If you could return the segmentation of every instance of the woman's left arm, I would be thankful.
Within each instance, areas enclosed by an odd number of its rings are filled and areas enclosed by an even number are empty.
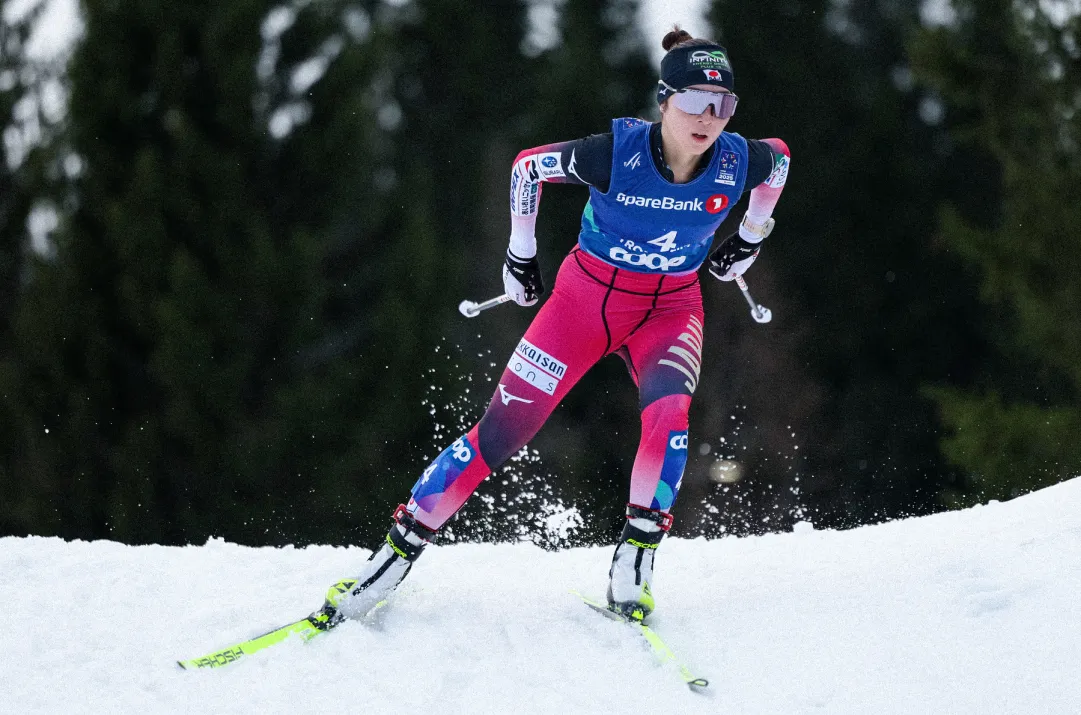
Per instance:
[[[771,138],[758,141],[748,141],[749,158],[745,189],[749,188],[750,196],[748,208],[736,232],[724,239],[710,255],[710,273],[720,280],[729,281],[743,274],[750,266],[758,255],[762,241],[768,236],[773,226],[772,213],[782,192],[787,179],[790,160],[789,147],[781,139]]]
[[[764,236],[756,235],[761,232],[754,230],[765,225],[771,217],[787,179],[791,156],[789,148],[783,140],[776,138],[768,138],[759,142],[769,148],[771,166],[767,177],[752,185],[751,181],[759,177],[752,177],[749,169],[747,185],[750,189],[749,205],[740,228],[740,236],[751,243],[761,241]]]

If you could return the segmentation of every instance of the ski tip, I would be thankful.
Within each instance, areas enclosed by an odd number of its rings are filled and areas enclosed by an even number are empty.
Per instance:
[[[697,692],[703,692],[709,685],[708,679],[700,678],[696,678],[687,682],[691,690]]]
[[[176,661],[179,668],[183,670],[187,670],[187,666],[185,665],[183,661],[177,660],[179,661]]]

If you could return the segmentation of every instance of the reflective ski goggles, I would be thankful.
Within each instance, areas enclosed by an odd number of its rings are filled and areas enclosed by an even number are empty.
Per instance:
[[[661,84],[674,93],[669,96],[669,101],[680,110],[689,114],[700,115],[712,106],[714,116],[720,119],[726,119],[733,116],[739,99],[735,94],[728,92],[721,93],[690,89],[675,90],[662,81]]]

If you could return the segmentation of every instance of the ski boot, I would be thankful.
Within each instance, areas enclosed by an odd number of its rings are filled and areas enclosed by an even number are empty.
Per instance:
[[[329,588],[322,608],[308,618],[313,624],[322,629],[332,628],[345,620],[362,618],[384,603],[389,595],[405,577],[427,544],[435,538],[435,533],[419,524],[406,510],[405,505],[399,505],[393,516],[395,524],[390,529],[381,548],[372,554],[360,575],[354,579],[343,579]]]
[[[670,514],[629,504],[627,510],[627,519],[614,555],[609,574],[610,580],[607,592],[607,599],[610,609],[630,619],[640,621],[653,611],[655,604],[651,589],[655,553],[665,533],[671,528],[672,518]]]

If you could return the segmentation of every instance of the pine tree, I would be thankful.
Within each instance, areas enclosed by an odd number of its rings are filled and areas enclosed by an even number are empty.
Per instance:
[[[52,252],[49,233],[52,224],[58,221],[57,210],[63,199],[64,176],[78,164],[62,140],[65,55],[61,47],[53,54],[31,49],[32,32],[46,9],[45,4],[0,2],[0,14],[5,19],[0,25],[0,125],[5,140],[0,144],[0,423],[5,426],[0,432],[0,533],[24,533],[29,531],[36,505],[49,487],[17,469],[25,440],[38,440],[42,433],[41,425],[20,423],[17,396],[21,387],[16,361],[15,332],[27,285],[34,277],[38,260]]]
[[[951,430],[942,443],[947,456],[964,471],[965,481],[945,496],[951,504],[966,504],[986,498],[1009,498],[1081,472],[1081,452],[1076,439],[1081,413],[1076,406],[1081,387],[1081,293],[1076,280],[1081,254],[1074,231],[1081,222],[1081,123],[1075,107],[1081,66],[1074,42],[1081,24],[1078,17],[1055,18],[1040,2],[1002,2],[955,2],[955,21],[924,30],[915,46],[920,78],[935,89],[946,108],[946,124],[954,141],[981,158],[995,189],[984,215],[972,215],[960,198],[942,213],[941,240],[960,256],[979,279],[980,297],[989,307],[980,327],[993,351],[971,381],[953,381],[932,391]],[[979,163],[965,169],[979,171]]]
[[[476,246],[487,229],[485,182],[465,181],[490,167],[488,147],[523,106],[528,84],[519,53],[521,5],[513,2],[483,5],[465,14],[457,3],[333,2],[284,6],[261,2],[173,4],[146,0],[130,3],[87,2],[87,32],[71,65],[72,100],[66,140],[84,163],[56,235],[56,256],[37,265],[17,314],[3,374],[12,426],[11,470],[33,488],[12,530],[175,543],[220,536],[252,543],[368,538],[385,530],[387,515],[420,471],[432,424],[425,409],[433,344],[452,324]],[[485,41],[461,44],[472,32]]]
[[[936,212],[953,158],[937,147],[937,131],[920,114],[921,97],[912,82],[906,39],[918,21],[919,6],[890,0],[858,0],[848,3],[721,0],[713,4],[709,19],[732,56],[741,103],[732,127],[749,137],[778,136],[792,149],[792,170],[776,213],[778,224],[747,279],[760,289],[758,298],[774,308],[774,322],[744,362],[754,383],[739,395],[738,403],[749,403],[739,440],[756,448],[749,470],[759,476],[733,489],[733,496],[752,503],[751,529],[794,489],[801,493],[796,501],[817,524],[846,525],[938,509],[936,496],[950,473],[939,454],[935,405],[921,393],[923,384],[967,371],[975,353],[971,320],[975,307],[955,260],[936,249],[933,231]],[[794,420],[793,439],[775,418],[787,413]],[[755,430],[773,434],[770,440],[747,435]],[[795,443],[799,461],[786,460]]]
[[[267,3],[168,3],[146,0],[136,3],[86,3],[87,32],[71,64],[70,143],[87,167],[73,188],[73,204],[57,234],[57,256],[38,265],[17,318],[12,359],[13,418],[21,430],[12,470],[41,489],[25,522],[40,533],[175,542],[220,535],[250,541],[279,541],[297,534],[290,500],[332,482],[359,459],[354,430],[341,427],[344,407],[356,403],[345,360],[319,361],[326,335],[323,317],[334,310],[330,280],[333,237],[328,230],[342,215],[329,216],[325,203],[357,192],[357,160],[302,164],[288,151],[290,133],[274,123],[284,117],[316,117],[341,135],[343,122],[361,127],[373,112],[357,113],[358,100],[346,96],[348,110],[325,117],[293,92],[296,65],[274,66],[261,78],[255,69],[269,51],[259,31],[270,21]],[[341,15],[331,14],[306,27],[307,58],[335,33],[344,37]]]

